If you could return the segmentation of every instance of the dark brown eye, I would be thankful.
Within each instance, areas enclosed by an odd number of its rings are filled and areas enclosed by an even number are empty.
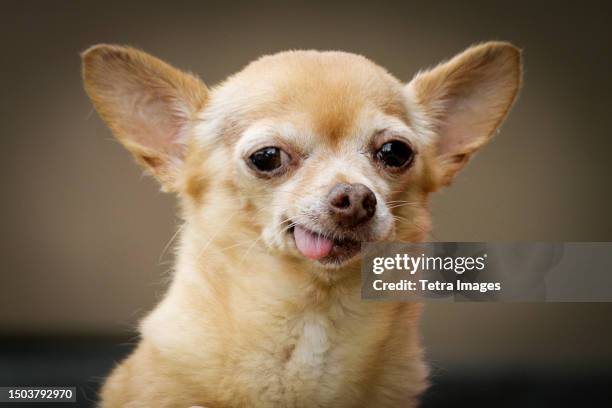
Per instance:
[[[268,173],[272,172],[280,168],[289,160],[288,155],[282,150],[276,147],[264,147],[251,154],[249,157],[249,161],[254,169],[261,172]]]
[[[412,162],[414,155],[413,150],[406,143],[395,140],[384,143],[375,154],[376,158],[387,167],[394,168],[400,168],[408,165]]]

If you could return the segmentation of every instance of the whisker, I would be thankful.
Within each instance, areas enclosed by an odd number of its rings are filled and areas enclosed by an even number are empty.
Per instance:
[[[196,258],[197,259],[201,258],[200,257],[206,250],[210,245],[213,240],[223,231],[225,226],[231,221],[233,220],[233,217],[228,217],[228,219],[223,223],[221,227],[217,228],[217,229],[214,234],[210,237],[206,243],[200,250]]]
[[[416,222],[414,220],[399,216],[393,215],[393,217],[396,221],[401,222],[409,223],[411,224],[419,230],[424,233],[433,238],[436,242],[440,242],[440,240],[431,231],[426,229],[421,225],[420,225]]]
[[[186,223],[182,223],[184,224],[180,225],[165,246],[162,251],[158,259],[158,263],[161,263],[162,259],[166,252],[182,230],[183,230],[186,225]]]
[[[396,204],[388,206],[389,209],[393,209],[402,207],[406,207],[406,206],[418,208],[420,206],[416,203],[399,203],[401,204]]]

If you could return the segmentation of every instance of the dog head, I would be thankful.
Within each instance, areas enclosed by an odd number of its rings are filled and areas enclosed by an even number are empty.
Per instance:
[[[133,48],[103,45],[93,47],[83,54],[85,88],[101,116],[136,159],[159,179],[164,189],[179,193],[187,222],[238,245],[244,240],[265,250],[324,267],[340,267],[357,258],[363,241],[397,240],[423,241],[429,229],[427,195],[450,182],[476,151],[490,139],[506,116],[517,94],[521,80],[521,53],[509,43],[491,42],[472,47],[430,70],[419,73],[406,85],[363,56],[340,52],[294,51],[284,52],[259,59],[211,90],[193,75],[178,70],[153,57]]]

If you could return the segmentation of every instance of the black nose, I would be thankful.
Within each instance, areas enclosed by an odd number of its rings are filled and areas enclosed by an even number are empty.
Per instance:
[[[345,183],[337,183],[330,191],[328,195],[328,202],[330,211],[333,217],[339,225],[346,228],[355,226],[371,219],[375,213],[377,201],[373,192],[365,185],[358,183],[349,184]]]

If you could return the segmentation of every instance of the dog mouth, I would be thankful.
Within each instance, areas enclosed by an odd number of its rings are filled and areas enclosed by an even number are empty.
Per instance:
[[[356,240],[344,237],[338,238],[330,236],[310,230],[300,225],[294,225],[289,231],[298,250],[304,257],[326,264],[340,264],[356,256],[361,251],[361,241]]]

